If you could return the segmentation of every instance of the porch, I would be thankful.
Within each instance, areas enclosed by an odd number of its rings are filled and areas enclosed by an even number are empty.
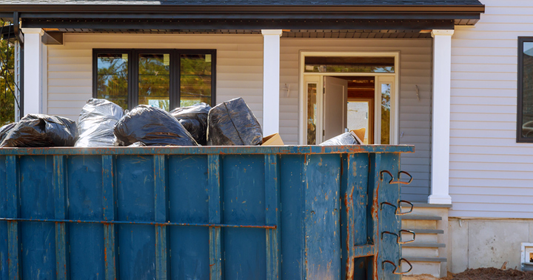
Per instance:
[[[443,158],[449,153],[442,153],[448,146],[445,141],[449,123],[449,80],[445,73],[436,73],[435,69],[442,70],[449,66],[451,30],[407,30],[224,30],[201,32],[191,30],[180,32],[123,32],[119,31],[99,32],[81,30],[38,28],[22,28],[24,35],[24,63],[25,113],[40,113],[60,115],[76,120],[80,109],[89,98],[98,97],[95,80],[95,60],[96,50],[190,50],[214,50],[214,64],[212,99],[217,103],[238,97],[243,97],[263,125],[266,134],[280,132],[285,144],[307,144],[307,92],[304,85],[305,53],[315,56],[363,56],[396,55],[396,102],[390,122],[391,144],[414,144],[417,152],[402,157],[402,168],[414,176],[413,183],[402,188],[402,198],[410,201],[427,202],[431,193],[432,171],[432,161],[449,162]],[[445,143],[432,143],[431,134],[445,133],[439,137]],[[438,98],[434,98],[433,87],[440,82]],[[61,34],[60,40],[54,41],[46,39],[51,35]],[[447,195],[447,183],[443,183],[441,192]],[[432,131],[432,122],[438,122],[437,131]],[[434,103],[442,111],[433,113]],[[434,59],[433,52],[439,52],[438,59]],[[365,77],[374,77],[372,73],[364,73]],[[443,146],[432,150],[432,144]],[[436,203],[450,204],[446,199]]]

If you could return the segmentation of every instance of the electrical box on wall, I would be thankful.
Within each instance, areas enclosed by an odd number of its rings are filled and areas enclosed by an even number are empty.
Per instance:
[[[522,243],[521,246],[521,256],[522,270],[525,271],[533,271],[533,243]]]

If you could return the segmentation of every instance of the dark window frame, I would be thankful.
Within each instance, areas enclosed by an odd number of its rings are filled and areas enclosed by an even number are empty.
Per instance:
[[[523,69],[523,47],[525,42],[529,42],[533,43],[533,37],[518,37],[518,50],[517,57],[518,61],[517,66],[518,67],[517,71],[518,75],[517,80],[517,115],[516,138],[516,143],[533,143],[533,138],[522,137],[523,105],[523,74],[524,76]]]
[[[97,98],[97,62],[97,54],[105,53],[128,54],[128,107],[130,110],[138,105],[138,97],[139,89],[138,82],[139,64],[138,55],[142,53],[169,53],[170,57],[169,98],[170,102],[169,107],[171,110],[180,106],[180,72],[181,64],[180,55],[185,54],[211,54],[211,102],[210,106],[216,106],[216,81],[217,53],[217,49],[167,49],[163,48],[159,49],[93,49],[92,66],[92,94],[93,98]]]

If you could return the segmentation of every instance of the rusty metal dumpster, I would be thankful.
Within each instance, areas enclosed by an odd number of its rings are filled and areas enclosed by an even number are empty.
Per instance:
[[[402,183],[408,183],[408,176],[400,171],[400,153],[414,152],[413,146],[377,146],[346,146],[216,147],[70,148],[0,149],[0,279],[7,279],[255,279],[399,279],[402,266],[401,250],[402,236],[399,190]]]

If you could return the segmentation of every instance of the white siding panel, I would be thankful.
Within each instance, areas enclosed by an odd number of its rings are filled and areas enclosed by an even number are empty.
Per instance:
[[[307,38],[281,38],[281,113],[283,117],[280,123],[282,136],[285,143],[292,144],[298,143],[299,81],[299,53],[303,51],[334,52],[400,52],[400,113],[400,132],[403,136],[400,140],[400,144],[414,144],[417,151],[413,154],[402,155],[402,169],[411,173],[415,179],[411,185],[402,187],[402,198],[409,200],[426,202],[429,193],[430,177],[430,166],[431,104],[432,88],[431,84],[432,50],[432,39],[347,39]],[[420,100],[417,99],[416,86],[420,89]],[[289,96],[284,89],[286,84],[290,89]]]
[[[457,28],[452,40],[452,94],[450,176],[450,190],[453,206],[449,214],[452,217],[508,218],[533,218],[533,144],[516,143],[517,43],[517,36],[533,36],[533,2],[529,0],[484,0],[486,12],[475,27],[467,28]]]
[[[251,108],[258,119],[262,124],[262,62],[263,40],[262,35],[163,35],[119,34],[65,34],[63,46],[48,46],[48,113],[57,114],[77,120],[80,111],[86,100],[92,98],[92,49],[97,48],[152,48],[197,49],[217,49],[217,81],[216,98],[218,103],[237,97],[243,97]]]

